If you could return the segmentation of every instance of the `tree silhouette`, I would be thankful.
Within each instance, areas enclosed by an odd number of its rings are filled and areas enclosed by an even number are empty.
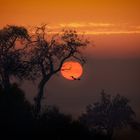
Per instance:
[[[83,63],[85,62],[85,58],[83,56],[81,52],[81,49],[86,46],[89,42],[85,39],[84,38],[80,38],[76,31],[70,30],[64,30],[62,33],[53,35],[51,36],[47,36],[47,34],[45,30],[45,25],[41,27],[36,29],[35,36],[32,37],[33,42],[31,45],[33,48],[30,55],[31,56],[31,60],[32,68],[31,75],[33,75],[36,77],[34,78],[41,77],[40,80],[38,87],[38,93],[35,99],[35,112],[38,114],[40,112],[41,104],[41,100],[43,96],[43,93],[44,87],[51,77],[61,70],[61,68],[64,62],[69,59],[72,58],[73,58]]]
[[[9,132],[17,132],[21,133],[23,131],[27,131],[30,125],[28,125],[32,122],[33,118],[32,110],[32,106],[26,99],[24,95],[24,92],[19,88],[17,84],[12,84],[9,89],[9,91],[5,93],[5,90],[1,89],[0,90],[0,130],[4,132],[4,131],[8,133]]]
[[[43,138],[45,137],[49,139],[57,139],[66,140],[78,139],[83,140],[87,139],[89,140],[93,139],[91,134],[88,128],[80,123],[80,122],[76,120],[74,121],[71,116],[72,115],[67,115],[60,112],[58,108],[54,106],[48,106],[46,109],[39,114],[39,117],[37,117],[37,121],[38,120],[36,124],[36,131],[35,135],[38,135],[43,137]]]
[[[103,91],[101,94],[101,99],[100,101],[95,103],[88,106],[87,105],[86,113],[81,116],[80,119],[81,121],[87,125],[92,129],[97,130],[100,132],[104,133],[107,135],[108,139],[112,139],[113,134],[115,129],[117,128],[121,128],[127,126],[134,126],[132,125],[133,123],[136,127],[136,124],[138,124],[135,120],[135,114],[130,105],[128,99],[122,96],[118,95],[114,96],[116,97],[111,97],[111,96],[107,94]]]
[[[23,45],[24,42],[28,40],[29,40],[29,36],[27,31],[24,27],[12,26],[7,26],[0,30],[0,83],[1,87],[7,90],[10,86],[10,77],[13,76],[20,78],[23,76],[24,72],[26,72],[25,68],[26,68],[25,58],[25,54],[26,54],[24,51],[26,47],[26,45]]]

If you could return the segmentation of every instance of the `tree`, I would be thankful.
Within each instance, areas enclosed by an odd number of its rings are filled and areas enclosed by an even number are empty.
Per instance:
[[[71,58],[73,58],[83,63],[85,62],[85,58],[82,56],[81,49],[86,46],[89,42],[86,39],[82,38],[80,40],[80,38],[77,32],[72,30],[64,30],[62,33],[53,35],[47,36],[45,29],[45,25],[41,27],[36,29],[35,36],[32,37],[33,42],[31,45],[33,48],[30,55],[31,56],[31,60],[32,68],[31,75],[33,75],[36,77],[41,77],[40,80],[38,87],[38,93],[35,99],[35,112],[38,114],[40,112],[41,106],[41,100],[43,96],[43,93],[44,87],[51,77],[60,71],[62,66],[65,61]]]
[[[33,119],[32,110],[32,106],[26,99],[24,95],[24,92],[19,88],[17,84],[13,83],[9,88],[9,91],[5,93],[5,90],[1,89],[0,90],[0,127],[2,132],[14,132],[12,133],[19,131],[17,132],[27,131],[27,130],[30,126],[30,122],[31,123]],[[25,129],[26,128],[26,131]]]
[[[93,139],[93,138],[88,128],[83,125],[78,121],[77,120],[73,120],[71,115],[63,114],[57,107],[53,106],[49,106],[42,111],[37,119],[36,124],[34,128],[37,133],[33,133],[34,135],[38,135],[44,138],[45,137],[48,139],[56,139],[67,140],[78,139],[83,140],[87,139],[89,140]]]
[[[24,27],[12,26],[7,26],[0,30],[0,83],[1,87],[7,90],[10,86],[10,80],[11,76],[15,76],[16,77],[21,78],[26,71],[25,69],[27,66],[25,62],[25,50],[26,46],[25,43],[28,39],[29,41],[29,36],[27,31]]]
[[[81,121],[87,125],[92,129],[97,130],[101,132],[105,132],[106,136],[107,134],[108,139],[112,139],[113,134],[115,129],[117,128],[121,128],[127,126],[134,126],[131,124],[138,124],[135,120],[135,114],[130,105],[128,99],[122,96],[118,95],[114,96],[116,97],[111,97],[111,96],[107,94],[103,91],[101,94],[101,99],[100,101],[95,103],[88,106],[87,105],[86,113],[81,116],[80,119]]]

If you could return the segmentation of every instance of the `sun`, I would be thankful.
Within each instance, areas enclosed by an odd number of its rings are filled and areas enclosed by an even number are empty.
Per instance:
[[[61,69],[61,73],[63,77],[69,80],[79,80],[80,76],[81,77],[83,73],[83,68],[79,62],[75,61],[68,61],[64,63]]]

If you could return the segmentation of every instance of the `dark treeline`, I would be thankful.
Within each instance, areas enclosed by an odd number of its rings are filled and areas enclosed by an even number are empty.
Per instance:
[[[59,111],[58,107],[50,106],[46,107],[37,117],[33,106],[33,105],[25,99],[24,92],[18,87],[17,83],[10,86],[9,92],[6,92],[0,88],[0,133],[8,136],[12,135],[16,136],[19,135],[23,137],[29,135],[35,137],[45,138],[58,140],[61,139],[61,140],[65,139],[70,140],[74,139],[87,140],[93,139],[97,140],[102,139],[107,140],[111,140],[115,131],[119,128],[119,129],[130,126],[133,129],[139,130],[139,123],[135,121],[135,114],[129,104],[128,99],[119,95],[112,97],[104,92],[101,93],[101,97],[100,101],[93,104],[87,106],[85,113],[81,114],[81,116],[76,120],[73,119],[71,115],[67,115]]]
[[[27,29],[23,27],[11,26],[7,26],[0,30],[0,130],[0,134],[10,135],[19,135],[24,136],[27,134],[33,136],[45,137],[46,139],[65,140],[70,140],[74,139],[87,140],[94,139],[96,140],[101,139],[112,140],[115,129],[126,127],[128,126],[134,129],[139,129],[139,123],[135,121],[135,113],[132,109],[127,98],[117,95],[113,97],[107,94],[103,91],[101,94],[101,100],[91,105],[87,106],[86,110],[77,120],[73,120],[71,115],[67,115],[60,112],[58,108],[49,106],[45,110],[41,111],[41,102],[44,92],[44,87],[51,78],[54,75],[60,71],[62,66],[65,61],[71,59],[75,59],[83,64],[85,63],[85,57],[81,54],[81,49],[88,45],[89,42],[81,36],[76,33],[76,31],[70,30],[64,30],[61,34],[57,34],[47,37],[44,24],[44,26],[35,28],[35,34],[28,33]],[[24,91],[22,91],[16,83],[12,83],[12,77],[21,81],[25,79],[29,80],[33,80],[40,79],[38,87],[38,93],[35,97],[34,105],[28,102],[24,95]]]
[[[1,136],[4,132],[5,135],[15,135],[15,136],[19,135],[23,136],[27,135],[34,136],[42,138],[45,136],[45,138],[58,140],[61,139],[66,139],[70,140],[75,139],[91,139],[97,137],[97,134],[89,130],[89,128],[78,120],[73,120],[71,115],[66,115],[60,112],[58,108],[56,107],[50,106],[40,113],[40,115],[36,116],[33,109],[33,105],[32,105],[25,99],[24,92],[16,85],[18,84],[13,84],[9,90],[9,92],[6,92],[2,90],[0,92],[0,124]]]

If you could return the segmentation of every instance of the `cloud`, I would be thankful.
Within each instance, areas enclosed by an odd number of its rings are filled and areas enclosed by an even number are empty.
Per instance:
[[[67,28],[71,28],[77,30],[77,31],[79,34],[92,35],[103,35],[120,34],[140,34],[140,25],[129,25],[128,23],[120,24],[104,23],[89,22],[85,23],[75,22],[71,22],[69,23],[60,23],[52,25],[48,25],[47,28],[49,32],[49,34],[55,34],[60,33],[62,29]]]
[[[85,35],[112,35],[115,34],[113,35],[118,34],[140,34],[140,31],[129,31],[121,30],[123,31],[119,30],[121,31],[108,31],[100,32],[92,31],[88,31],[84,32]],[[83,34],[82,32],[79,34]]]
[[[86,23],[78,23],[75,22],[71,23],[67,23],[69,24],[63,23],[59,24],[60,27],[65,27],[78,28],[83,28],[88,27],[86,28],[93,27],[109,27],[114,26],[114,24],[106,23],[96,23],[92,22]]]
[[[100,32],[94,31],[90,31],[80,32],[82,31],[77,32],[78,34],[85,35],[116,35],[119,34],[117,35],[122,34],[140,34],[140,31],[127,31],[123,30],[125,31],[121,30],[123,31],[119,30],[121,31],[106,31]],[[62,32],[56,31],[52,31],[48,32],[48,34],[62,34]]]

